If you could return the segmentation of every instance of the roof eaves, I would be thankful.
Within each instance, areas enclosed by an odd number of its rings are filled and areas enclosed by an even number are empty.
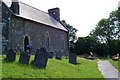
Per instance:
[[[36,22],[44,25],[51,26],[53,28],[57,29],[67,32],[69,31],[67,29],[65,30],[58,28],[55,27],[50,25],[51,24],[45,24],[44,22],[36,21],[38,20],[29,19],[19,15],[13,13],[14,16],[22,18]]]

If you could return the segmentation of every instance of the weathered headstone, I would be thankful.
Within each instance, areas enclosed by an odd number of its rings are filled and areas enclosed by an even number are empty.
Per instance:
[[[15,61],[16,55],[16,54],[13,49],[9,49],[6,54],[6,56],[5,60],[9,62],[11,62]]]
[[[20,55],[19,62],[23,64],[29,64],[30,54],[27,52],[22,51]]]
[[[54,55],[54,53],[53,52],[49,52],[49,58],[51,58],[52,59]]]
[[[40,48],[42,49],[38,49],[35,56],[34,61],[31,63],[35,66],[41,68],[45,68],[47,64],[49,54],[48,56],[48,54],[45,48]]]
[[[49,58],[51,59],[55,56],[54,55],[55,52],[53,48],[49,48],[51,49],[48,51]]]
[[[57,51],[56,54],[56,59],[61,60],[62,58],[62,52],[61,51]]]
[[[76,64],[76,61],[77,57],[75,53],[70,53],[69,56],[69,63],[74,64]]]

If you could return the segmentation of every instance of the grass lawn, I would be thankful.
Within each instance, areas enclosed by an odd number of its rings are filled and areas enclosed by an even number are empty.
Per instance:
[[[2,56],[0,54],[0,79],[2,76]]]
[[[120,60],[118,61],[114,61],[111,59],[109,60],[113,66],[117,69],[118,69],[119,73],[120,71]]]
[[[20,64],[18,63],[19,55],[17,55],[16,61],[11,63],[8,63],[3,61],[2,68],[2,77],[5,78],[103,78],[102,74],[100,72],[97,67],[98,67],[97,64],[97,60],[88,60],[83,58],[79,58],[78,56],[77,60],[78,64],[77,65],[73,65],[68,63],[68,59],[57,60],[53,58],[54,59],[49,59],[47,65],[48,66],[44,69],[37,68],[32,66],[33,65],[26,65]],[[33,55],[30,60],[31,62],[34,58],[34,57]]]

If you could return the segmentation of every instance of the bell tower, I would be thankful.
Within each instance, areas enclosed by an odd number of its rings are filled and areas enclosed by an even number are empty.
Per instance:
[[[57,6],[57,8],[53,8],[48,10],[49,15],[53,17],[55,19],[60,22],[60,10]]]

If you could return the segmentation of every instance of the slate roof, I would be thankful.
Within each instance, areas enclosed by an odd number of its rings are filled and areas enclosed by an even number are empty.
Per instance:
[[[20,11],[19,15],[15,14],[13,15],[17,15],[16,16],[31,20],[36,22],[44,24],[49,26],[52,27],[65,31],[67,31],[68,33],[68,31],[60,22],[56,21],[53,17],[49,16],[49,14],[38,9],[28,5],[22,2],[19,2],[20,10]]]

